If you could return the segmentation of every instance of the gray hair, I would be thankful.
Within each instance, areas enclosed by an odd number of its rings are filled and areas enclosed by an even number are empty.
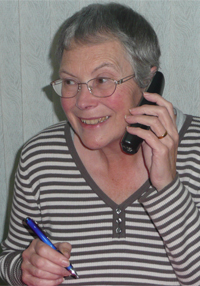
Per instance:
[[[118,39],[124,47],[127,53],[128,59],[133,68],[138,85],[142,88],[148,86],[153,74],[150,69],[155,66],[158,70],[159,66],[160,49],[157,36],[154,30],[144,17],[134,11],[129,7],[116,3],[109,3],[105,4],[91,4],[81,9],[65,21],[62,27],[57,49],[58,60],[61,61],[62,55],[64,50],[69,50],[72,41],[78,44],[99,43],[113,39]]]

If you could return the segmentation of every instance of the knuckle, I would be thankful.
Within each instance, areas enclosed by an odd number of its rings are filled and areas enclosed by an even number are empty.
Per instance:
[[[39,257],[35,259],[33,259],[34,266],[37,268],[42,269],[43,269],[45,265],[45,262],[43,258]]]
[[[22,260],[21,267],[22,272],[25,271],[26,267],[25,262],[24,264],[24,260],[23,262]]]
[[[26,250],[22,252],[22,259],[25,260],[26,260],[28,256],[27,255],[27,250]]]
[[[27,274],[22,272],[22,276],[21,279],[22,281],[25,285],[34,286],[33,282],[30,278],[30,275]]]
[[[153,125],[157,125],[159,120],[157,116],[152,116],[152,123]]]
[[[29,281],[25,275],[22,275],[22,282],[26,285],[30,285],[29,282]]]
[[[173,104],[170,102],[168,102],[169,109],[172,110],[173,110]]]
[[[160,108],[159,109],[161,113],[165,112],[167,110],[166,106],[159,106]]]
[[[165,106],[160,106],[159,111],[159,116],[163,116],[164,114],[164,117],[167,117],[169,113],[167,107]]]
[[[172,140],[168,140],[168,141],[167,145],[169,149],[170,149],[174,148],[175,144],[175,141],[170,138]]]
[[[164,145],[163,144],[160,148],[160,152],[162,156],[167,157],[168,157],[169,153],[169,147]]]
[[[47,245],[43,243],[39,244],[41,245],[38,245],[37,251],[36,251],[38,255],[46,257],[44,256],[46,256],[48,252]]]
[[[176,145],[180,144],[179,143],[179,135],[176,131],[176,133],[174,137]]]
[[[169,140],[168,144],[169,148],[172,148],[170,149],[175,148],[177,149],[179,144],[179,136],[177,132],[171,139],[172,140]]]
[[[146,134],[146,139],[145,139],[147,142],[151,140],[153,137],[153,132],[148,131]],[[140,138],[140,135],[139,136]]]
[[[42,272],[39,268],[35,267],[34,267],[32,271],[32,275],[35,277],[41,277]]]

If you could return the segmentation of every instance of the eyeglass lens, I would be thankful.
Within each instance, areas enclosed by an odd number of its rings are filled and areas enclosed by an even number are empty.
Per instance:
[[[101,97],[105,97],[109,96],[113,94],[116,88],[116,83],[114,80],[107,78],[97,78],[89,80],[87,83],[78,83],[74,81],[68,80],[59,80],[53,83],[53,86],[55,91],[59,96],[66,97],[72,97],[76,95],[81,88],[82,84],[86,84],[89,90],[94,96]]]

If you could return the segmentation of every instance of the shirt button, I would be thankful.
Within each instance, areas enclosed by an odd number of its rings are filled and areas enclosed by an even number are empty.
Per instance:
[[[117,221],[116,222],[119,224],[123,221],[121,220],[123,219],[119,218],[115,220]]]
[[[117,227],[116,229],[116,233],[120,234],[122,232],[121,228]]]
[[[118,215],[121,213],[121,209],[119,208],[118,209],[117,207],[116,212]]]

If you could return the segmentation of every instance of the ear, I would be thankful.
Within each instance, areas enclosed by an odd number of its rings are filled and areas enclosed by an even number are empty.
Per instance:
[[[154,75],[156,73],[157,69],[157,68],[158,67],[155,66],[151,67],[151,74]]]
[[[151,83],[152,80],[154,76],[158,69],[156,66],[152,66],[154,67],[151,67],[149,76],[148,81],[148,83],[146,87],[142,89],[142,92],[145,92],[148,88]]]

